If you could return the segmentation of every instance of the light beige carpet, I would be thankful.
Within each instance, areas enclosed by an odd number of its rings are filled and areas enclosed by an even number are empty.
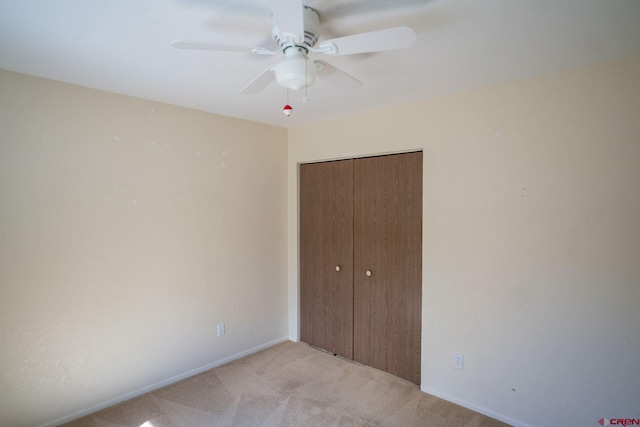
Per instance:
[[[67,424],[64,427],[141,427],[280,426],[449,426],[464,427],[505,426],[506,424],[424,393],[414,384],[378,370],[346,361],[312,348],[303,343],[285,342],[259,352]]]

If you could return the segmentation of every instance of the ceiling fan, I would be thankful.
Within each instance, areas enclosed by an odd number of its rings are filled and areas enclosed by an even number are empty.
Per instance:
[[[267,87],[274,79],[283,87],[294,90],[298,90],[312,85],[318,76],[328,83],[342,90],[357,89],[362,84],[357,79],[322,60],[310,60],[307,54],[346,55],[409,48],[416,42],[417,35],[411,27],[401,26],[326,40],[319,43],[319,15],[317,11],[303,4],[302,0],[268,0],[272,13],[273,23],[271,36],[277,46],[275,50],[259,47],[251,49],[237,46],[223,46],[189,42],[177,40],[171,43],[174,48],[252,53],[260,55],[284,54],[284,59],[270,66],[242,89],[240,93],[249,94],[258,93]]]

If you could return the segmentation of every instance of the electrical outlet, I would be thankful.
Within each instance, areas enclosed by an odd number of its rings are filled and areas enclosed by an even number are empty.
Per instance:
[[[454,354],[454,368],[461,370],[463,370],[463,355],[459,354]]]
[[[226,335],[225,334],[225,324],[223,323],[217,325],[217,335],[218,337]]]

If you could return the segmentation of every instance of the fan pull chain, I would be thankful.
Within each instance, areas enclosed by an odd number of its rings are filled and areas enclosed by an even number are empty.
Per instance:
[[[308,63],[309,61],[306,57],[305,59],[305,89],[304,87],[305,93],[303,99],[303,103],[307,104],[309,100],[308,95]]]
[[[303,98],[303,103],[305,103],[305,104],[309,102],[308,91],[308,71],[307,69],[309,60],[306,57],[305,62],[305,82],[306,84],[304,89],[305,91]]]

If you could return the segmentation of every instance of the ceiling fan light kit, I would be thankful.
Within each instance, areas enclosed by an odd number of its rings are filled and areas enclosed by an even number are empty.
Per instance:
[[[286,58],[274,66],[273,70],[278,84],[288,89],[297,90],[310,86],[315,82],[317,73],[317,67],[315,63],[307,58],[300,48],[292,48],[285,51]]]
[[[311,86],[319,78],[341,91],[358,89],[362,83],[348,74],[324,61],[308,59],[308,54],[335,55],[348,55],[408,48],[414,44],[417,38],[415,31],[407,26],[401,26],[322,41],[318,44],[320,31],[320,17],[317,11],[303,4],[301,0],[269,0],[273,21],[271,36],[278,49],[272,50],[261,47],[250,49],[234,46],[222,46],[180,41],[174,41],[171,46],[181,49],[191,49],[238,52],[250,52],[261,55],[273,55],[281,53],[286,57],[279,62],[270,66],[240,91],[245,94],[253,94],[262,91],[274,80],[281,86],[293,90],[299,90]]]

